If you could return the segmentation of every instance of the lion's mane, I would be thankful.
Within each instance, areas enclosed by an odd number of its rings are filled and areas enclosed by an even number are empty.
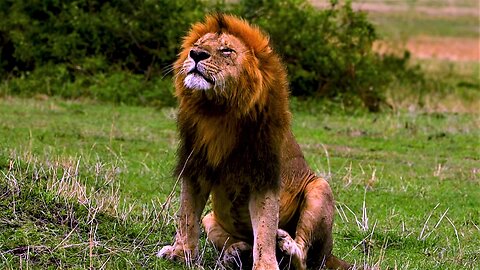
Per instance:
[[[259,29],[236,17],[218,14],[208,16],[205,21],[194,25],[184,40],[179,58],[174,64],[175,74],[176,95],[179,101],[179,111],[178,122],[182,144],[179,151],[180,161],[177,168],[177,174],[182,170],[188,157],[193,153],[194,157],[190,157],[192,169],[196,171],[197,166],[208,166],[211,171],[218,171],[217,168],[227,167],[231,169],[232,164],[242,164],[250,169],[261,170],[271,167],[271,171],[259,172],[260,176],[267,174],[278,174],[279,168],[280,149],[286,133],[290,127],[290,114],[288,108],[288,91],[286,71],[279,59],[270,46],[268,37]],[[181,72],[182,66],[195,42],[208,33],[227,33],[236,37],[242,41],[249,50],[245,54],[245,58],[240,75],[232,85],[222,93],[215,93],[213,98],[207,97],[208,92],[189,89],[184,85],[185,74]],[[274,156],[273,160],[261,160],[270,156]],[[265,179],[265,177],[255,177],[255,179]],[[249,164],[244,164],[246,159]],[[261,168],[264,164],[268,167]]]

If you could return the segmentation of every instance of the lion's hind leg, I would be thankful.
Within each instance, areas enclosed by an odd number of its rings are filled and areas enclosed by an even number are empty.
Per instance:
[[[332,255],[333,240],[332,235],[332,231],[334,211],[334,201],[332,192],[327,181],[321,178],[317,178],[306,185],[304,192],[304,200],[301,206],[299,214],[299,218],[296,229],[295,241],[300,249],[306,254],[307,263],[309,268],[317,269],[321,267],[325,267],[333,269],[349,269],[350,265],[338,259]]]
[[[232,267],[230,268],[246,269],[250,268],[253,263],[252,252],[252,246],[245,242],[237,239],[233,237],[221,227],[216,220],[212,211],[203,218],[202,222],[209,241],[212,242],[216,249],[221,252],[220,262],[225,266]]]
[[[317,269],[322,266],[330,254],[332,246],[332,239],[331,234],[333,219],[333,211],[334,205],[332,192],[327,182],[319,177],[307,183],[303,193],[303,197],[298,210],[298,218],[295,231],[294,240],[286,231],[278,230],[277,235],[277,244],[279,248],[285,255],[290,256],[291,264],[298,270],[302,270],[307,269],[307,261],[309,266],[313,266]]]

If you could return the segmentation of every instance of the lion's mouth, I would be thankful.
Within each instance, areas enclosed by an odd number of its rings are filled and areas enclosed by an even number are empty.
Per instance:
[[[214,85],[214,81],[203,74],[195,68],[191,71],[187,73],[187,75],[184,80],[184,83],[187,88],[199,90],[207,90],[212,89]]]
[[[194,69],[187,74],[187,75],[191,74],[196,75],[201,77],[209,83],[212,84],[214,84],[214,81],[206,76],[196,68],[194,68]]]

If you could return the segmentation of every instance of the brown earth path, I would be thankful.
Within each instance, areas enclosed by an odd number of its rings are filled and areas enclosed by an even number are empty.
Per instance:
[[[431,58],[455,61],[480,61],[480,40],[473,38],[449,37],[417,37],[409,40],[407,43],[407,49],[416,57],[420,59],[426,59]]]
[[[411,54],[413,58],[420,59],[434,59],[454,61],[464,62],[475,61],[480,61],[480,40],[475,38],[451,37],[442,37],[420,36],[409,38],[406,44],[395,44],[390,41],[379,41],[374,44],[374,50],[381,53],[403,53],[403,50],[407,49]]]
[[[454,1],[439,1],[439,6],[430,6],[419,4],[413,6],[406,3],[402,3],[401,1],[388,3],[374,2],[365,2],[357,1],[351,4],[354,10],[360,10],[368,12],[391,13],[397,13],[414,12],[431,16],[479,16],[480,14],[479,4],[472,6],[457,6]],[[312,0],[311,3],[316,7],[321,8],[325,8],[330,5],[328,0]],[[342,3],[342,0],[339,2]]]
[[[413,8],[405,3],[397,3],[393,5],[386,4],[382,3],[353,3],[352,7],[357,10],[363,10],[369,12],[383,12],[381,13],[394,12],[401,13],[414,11],[414,12],[430,16],[478,16],[480,12],[478,8],[472,7],[444,6],[440,7],[420,6],[416,6]]]

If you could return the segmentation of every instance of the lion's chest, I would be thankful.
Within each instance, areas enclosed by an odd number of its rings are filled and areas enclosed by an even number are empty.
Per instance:
[[[217,117],[215,118],[199,119],[195,127],[194,151],[204,152],[208,164],[215,167],[219,165],[233,150],[237,143],[238,137],[238,128],[233,122],[223,117]]]

